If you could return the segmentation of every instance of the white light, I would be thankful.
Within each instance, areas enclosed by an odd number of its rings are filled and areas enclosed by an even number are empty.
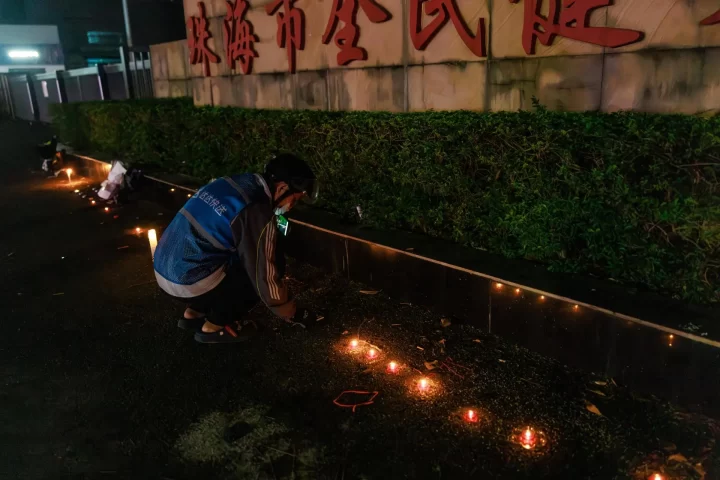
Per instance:
[[[8,50],[8,56],[12,59],[22,59],[39,58],[39,52],[32,50]]]
[[[151,229],[149,230],[148,231],[148,239],[150,244],[151,254],[151,255],[154,260],[154,256],[158,241],[156,231],[155,229]]]

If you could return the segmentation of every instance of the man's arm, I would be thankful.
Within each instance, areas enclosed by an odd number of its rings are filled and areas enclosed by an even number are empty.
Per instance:
[[[245,207],[232,223],[232,228],[237,244],[238,253],[251,280],[260,298],[274,314],[283,319],[290,319],[295,315],[296,307],[294,300],[290,299],[287,288],[277,269],[277,233],[276,220],[269,205],[255,204]]]

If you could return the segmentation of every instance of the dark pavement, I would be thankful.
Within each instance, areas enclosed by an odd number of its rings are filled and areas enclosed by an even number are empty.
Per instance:
[[[264,330],[244,345],[200,346],[174,325],[183,308],[160,292],[154,282],[146,236],[134,234],[134,227],[162,227],[175,213],[143,201],[107,214],[73,192],[66,179],[45,179],[32,147],[48,133],[43,127],[0,121],[0,303],[3,309],[0,359],[0,479],[227,478],[345,478],[639,478],[658,469],[671,473],[667,478],[718,478],[717,426],[705,418],[684,414],[657,400],[638,397],[602,379],[579,373],[464,326],[441,327],[437,316],[420,308],[396,304],[382,295],[360,295],[361,287],[303,266],[291,265],[294,288],[305,303],[326,313],[327,319],[313,329],[278,327],[260,307],[255,314]],[[404,377],[388,379],[382,365],[351,359],[345,350],[348,337],[357,332],[380,347],[384,361],[395,357],[405,365]],[[336,396],[348,388],[380,392],[374,403],[352,412],[331,403]],[[530,453],[517,446],[515,429],[530,424],[546,433],[549,445]],[[412,391],[416,367],[442,386],[433,398],[418,398]],[[461,368],[427,371],[422,363],[451,354]],[[462,423],[462,407],[474,407],[483,417],[477,426]],[[677,452],[686,461],[669,460]],[[595,404],[602,416],[590,411]]]

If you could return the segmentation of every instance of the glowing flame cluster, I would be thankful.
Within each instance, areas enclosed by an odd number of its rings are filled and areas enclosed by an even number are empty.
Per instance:
[[[407,381],[409,395],[428,401],[442,393],[442,388],[437,379],[423,376],[413,378],[403,375]],[[357,338],[351,338],[347,343],[343,342],[339,349],[353,355],[358,359],[364,359],[371,363],[380,358],[382,353],[379,348],[364,340]],[[512,434],[512,441],[527,450],[539,448],[546,445],[546,437],[542,431],[537,431],[529,426],[514,430]],[[473,406],[461,408],[453,414],[454,418],[468,425],[473,424],[479,424],[484,416],[480,410]],[[409,371],[414,369],[404,368],[402,364],[396,360],[391,360],[386,363],[383,362],[385,374],[397,376],[403,370]],[[666,480],[661,478],[656,480]]]

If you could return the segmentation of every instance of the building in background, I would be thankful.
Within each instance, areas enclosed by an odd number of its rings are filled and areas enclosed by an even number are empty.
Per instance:
[[[0,73],[47,73],[65,69],[61,43],[57,27],[53,25],[14,25],[0,24]]]
[[[125,24],[122,0],[0,0],[0,24],[29,25],[57,25],[66,69],[78,68],[100,64],[116,63],[120,61],[119,47],[125,43]],[[127,0],[134,47],[146,47],[153,44],[183,39],[186,35],[182,0]]]

